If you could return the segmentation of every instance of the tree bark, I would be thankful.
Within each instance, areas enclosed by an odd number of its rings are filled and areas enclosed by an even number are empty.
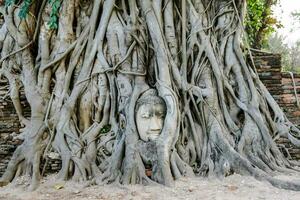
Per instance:
[[[191,0],[182,1],[164,0],[153,1],[149,0],[63,0],[59,6],[57,29],[52,29],[49,24],[53,16],[53,5],[45,1],[41,2],[32,1],[26,20],[20,20],[17,14],[22,7],[13,5],[0,8],[5,20],[1,33],[7,37],[1,37],[3,44],[1,55],[1,70],[11,86],[11,96],[20,121],[25,127],[23,132],[19,137],[24,141],[16,150],[1,181],[7,183],[25,173],[30,175],[32,179],[30,188],[35,190],[41,177],[40,167],[41,161],[51,149],[61,155],[62,165],[58,177],[67,180],[71,178],[78,181],[89,181],[93,183],[104,183],[120,182],[124,184],[152,184],[159,183],[172,186],[175,179],[185,176],[212,176],[223,177],[235,173],[251,175],[260,180],[265,180],[280,188],[299,190],[300,184],[273,178],[274,173],[296,172],[295,163],[285,158],[273,140],[279,136],[289,138],[293,144],[299,145],[299,131],[287,118],[259,79],[255,69],[246,61],[241,43],[246,2],[226,0],[219,1]],[[147,140],[137,128],[137,110],[143,105],[147,109],[156,109],[159,103],[166,111],[156,110],[153,115],[147,114],[147,119],[157,115],[162,119],[162,126],[146,133],[152,136]],[[23,85],[25,94],[31,108],[31,116],[28,120],[23,116],[19,98],[19,89]],[[150,122],[149,127],[154,129]]]

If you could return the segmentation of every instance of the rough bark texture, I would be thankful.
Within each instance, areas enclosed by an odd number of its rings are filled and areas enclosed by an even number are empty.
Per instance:
[[[49,25],[51,6],[45,1],[32,1],[27,18],[21,21],[17,14],[21,6],[12,5],[1,10],[5,22],[2,28],[1,74],[10,80],[11,94],[20,122],[25,127],[19,138],[24,141],[16,150],[5,173],[1,178],[2,185],[25,173],[31,177],[30,189],[36,189],[41,177],[40,166],[41,160],[51,148],[58,152],[62,159],[62,168],[58,176],[62,179],[71,179],[101,183],[120,182],[124,184],[133,184],[138,183],[151,184],[156,182],[171,186],[177,177],[198,175],[223,177],[234,173],[249,174],[260,180],[266,180],[277,187],[296,190],[300,190],[300,184],[272,178],[274,172],[283,173],[294,172],[297,164],[285,159],[272,139],[278,135],[286,137],[299,146],[299,130],[290,123],[258,77],[255,68],[246,62],[240,42],[243,34],[243,20],[246,2],[230,0],[215,1],[199,0],[176,1],[168,0],[94,0],[63,0],[60,7],[57,30],[50,29]],[[158,138],[153,141],[142,141],[136,127],[135,112],[137,100],[151,88],[155,89],[166,105],[163,127]],[[25,119],[17,92],[21,84],[24,88],[26,97],[31,109],[31,118]]]

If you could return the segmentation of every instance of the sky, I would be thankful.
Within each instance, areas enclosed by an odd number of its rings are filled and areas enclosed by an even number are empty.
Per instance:
[[[278,29],[279,34],[280,34],[286,37],[285,42],[291,46],[295,42],[300,39],[300,22],[296,24],[291,15],[292,12],[297,10],[300,11],[300,0],[280,0],[280,2],[274,9],[274,15],[280,20],[284,27],[285,28]]]

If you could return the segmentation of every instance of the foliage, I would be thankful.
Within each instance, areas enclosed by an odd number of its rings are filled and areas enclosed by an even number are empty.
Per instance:
[[[25,19],[28,13],[30,6],[32,2],[32,0],[24,0],[24,3],[23,1],[21,9],[19,13],[20,14],[18,14],[21,19]]]
[[[267,50],[273,53],[276,53],[281,54],[282,58],[282,65],[284,69],[287,69],[289,65],[289,49],[288,45],[284,43],[285,37],[281,35],[276,32],[276,33],[271,35],[268,40],[266,47]]]
[[[57,29],[58,27],[58,21],[59,9],[61,5],[61,0],[49,0],[49,2],[51,6],[50,20],[48,24],[51,29]],[[18,15],[21,19],[25,19],[29,11],[29,9],[32,3],[32,0],[24,0],[22,3],[22,5]],[[6,0],[5,2],[5,6],[7,7],[12,5],[15,4],[15,0]]]
[[[292,16],[296,19],[300,20],[300,11],[296,11],[292,13]]]
[[[18,15],[21,19],[25,19],[29,11],[30,5],[32,4],[32,0],[24,0],[21,5],[21,8],[18,14]],[[15,0],[6,0],[5,3],[5,5],[6,7],[11,6],[14,4],[15,4]]]
[[[58,27],[58,19],[59,9],[61,5],[61,1],[59,0],[49,0],[49,2],[51,6],[52,9],[50,15],[50,20],[48,24],[49,25],[51,29],[57,29]]]
[[[294,45],[290,47],[290,52],[289,50],[290,57],[290,61],[291,71],[299,72],[300,70],[300,55],[299,57],[300,53],[300,40],[299,40],[293,44]]]
[[[10,6],[15,3],[15,0],[6,0],[5,3],[6,8],[7,7]]]
[[[295,21],[296,21],[297,27],[298,29],[300,26],[300,10],[298,11],[296,11],[292,12],[292,15]]]
[[[100,131],[100,133],[104,134],[109,132],[111,129],[111,125],[109,124],[105,125]]]
[[[267,42],[268,37],[275,31],[275,28],[279,28],[282,27],[282,26],[278,20],[273,16],[272,7],[274,5],[279,2],[277,1],[279,0],[248,0],[247,3],[247,15],[245,23],[246,27],[246,31],[249,39],[248,38],[250,45],[251,46],[258,49]]]
[[[283,71],[287,71],[300,72],[300,56],[299,58],[300,52],[300,40],[296,42],[291,46],[288,45],[284,42],[285,38],[277,33],[275,33],[270,36],[268,40],[268,45],[267,43],[266,49],[271,52],[281,54]]]

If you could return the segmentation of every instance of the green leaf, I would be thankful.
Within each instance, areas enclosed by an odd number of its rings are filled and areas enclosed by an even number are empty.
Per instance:
[[[10,5],[15,4],[15,0],[5,0],[5,7],[12,6]]]
[[[259,46],[255,46],[253,47],[258,47],[264,44],[270,36],[275,30],[275,27],[279,27],[282,26],[278,20],[273,16],[272,6],[279,2],[276,0],[269,1],[263,0],[248,0],[247,3],[247,15],[245,21],[247,35],[250,46],[257,45]]]
[[[111,125],[109,124],[105,125],[104,125],[102,129],[100,131],[101,134],[108,133],[111,129]]]
[[[52,29],[57,29],[58,27],[58,22],[59,10],[61,5],[61,1],[59,0],[49,0],[49,2],[51,6],[50,20],[48,23],[48,24],[51,30]]]
[[[24,0],[23,4],[22,2],[21,8],[18,14],[18,15],[21,19],[25,19],[29,11],[30,6],[32,2],[32,0]]]

